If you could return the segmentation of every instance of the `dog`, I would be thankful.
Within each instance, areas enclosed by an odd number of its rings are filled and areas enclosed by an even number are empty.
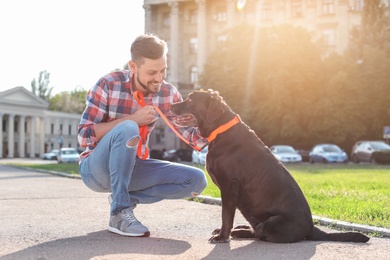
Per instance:
[[[311,211],[307,201],[299,186],[290,173],[256,134],[231,109],[220,96],[202,90],[191,92],[184,101],[172,104],[171,113],[177,116],[192,115],[196,121],[201,136],[206,137],[209,141],[209,149],[206,159],[206,168],[212,180],[220,188],[222,205],[222,227],[213,231],[210,243],[225,243],[230,241],[230,237],[237,238],[254,238],[274,243],[291,243],[305,240],[320,241],[367,242],[370,238],[358,232],[349,232],[327,233],[314,226]],[[233,230],[234,217],[237,207],[250,225],[237,226]]]

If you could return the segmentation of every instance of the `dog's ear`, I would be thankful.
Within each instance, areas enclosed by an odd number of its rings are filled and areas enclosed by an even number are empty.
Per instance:
[[[211,101],[208,110],[206,118],[207,121],[211,123],[215,121],[220,115],[222,115],[225,110],[225,108],[223,104],[219,100],[215,98],[211,98]]]

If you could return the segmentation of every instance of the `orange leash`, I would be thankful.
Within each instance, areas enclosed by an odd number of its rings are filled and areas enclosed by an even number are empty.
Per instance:
[[[145,152],[146,153],[142,154],[142,148],[144,140],[145,142],[146,143],[148,126],[146,125],[142,126],[139,126],[140,138],[138,146],[137,153],[138,157],[143,160],[147,159],[149,155],[149,150],[147,146],[148,145],[145,145]],[[146,104],[143,95],[139,91],[135,91],[134,94],[134,96],[138,104],[142,107],[144,107]]]
[[[149,150],[147,146],[145,146],[145,154],[142,154],[142,145],[145,140],[146,143],[147,133],[147,125],[145,126],[141,126],[139,127],[140,135],[140,141],[138,147],[137,154],[139,158],[144,160],[148,158],[149,154]],[[164,121],[179,138],[192,147],[197,151],[201,151],[201,149],[195,146],[190,145],[189,141],[184,138],[173,126],[171,123],[157,106],[153,106],[153,107],[161,117]],[[135,91],[134,93],[134,97],[138,104],[142,107],[146,105],[143,94],[139,91]]]
[[[145,154],[142,154],[142,145],[144,140],[146,144],[147,134],[147,125],[139,127],[140,135],[140,139],[137,152],[138,157],[144,160],[148,158],[149,154],[149,150],[147,146],[145,146]],[[239,116],[235,116],[232,120],[214,130],[207,139],[209,143],[215,139],[217,135],[224,132],[236,124],[240,122]],[[161,117],[164,121],[179,138],[186,143],[196,150],[201,151],[200,147],[193,146],[173,127],[171,123],[157,106],[153,106],[153,107]],[[143,94],[139,91],[134,91],[134,97],[138,104],[142,107],[146,105]]]

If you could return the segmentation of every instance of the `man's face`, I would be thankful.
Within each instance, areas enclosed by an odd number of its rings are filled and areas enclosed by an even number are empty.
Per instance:
[[[138,67],[133,61],[130,61],[130,67],[135,77],[135,82],[137,90],[140,90],[143,94],[152,93],[156,93],[160,91],[162,83],[166,76],[167,62],[165,56],[156,60],[148,59],[144,58],[144,63]]]

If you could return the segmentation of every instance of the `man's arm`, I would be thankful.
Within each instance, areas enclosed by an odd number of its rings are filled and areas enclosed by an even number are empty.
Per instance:
[[[121,118],[108,122],[102,122],[95,124],[95,134],[98,141],[107,133],[114,127],[121,122],[126,120],[130,120],[134,121],[140,126],[148,125],[154,121],[157,120],[156,113],[153,107],[151,106],[146,106],[139,109],[133,114],[129,115],[125,115]]]

